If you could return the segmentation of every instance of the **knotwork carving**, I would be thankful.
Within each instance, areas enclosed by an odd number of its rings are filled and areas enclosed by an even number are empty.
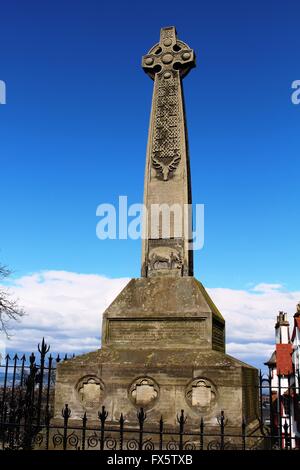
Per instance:
[[[148,75],[155,80],[155,85],[153,106],[154,108],[151,160],[152,167],[156,170],[156,177],[163,181],[167,181],[172,177],[179,165],[181,158],[180,150],[181,146],[180,137],[180,125],[183,120],[183,113],[181,103],[182,98],[180,92],[181,80],[195,65],[195,60],[194,53],[185,42],[177,40],[176,31],[174,27],[161,28],[160,42],[153,47],[146,56],[143,57],[143,68]]]
[[[157,90],[156,95],[156,116],[154,125],[152,151],[152,165],[155,169],[158,177],[164,181],[169,179],[177,168],[181,159],[180,150],[180,135],[179,118],[180,114],[178,98],[178,91],[179,81],[178,72],[169,73],[170,77],[167,79],[163,76],[158,76],[156,86]]]

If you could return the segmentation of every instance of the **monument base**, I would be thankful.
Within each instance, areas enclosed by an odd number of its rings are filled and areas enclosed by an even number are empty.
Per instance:
[[[258,418],[258,402],[257,373],[256,369],[225,354],[217,351],[204,352],[180,350],[162,350],[153,352],[136,350],[118,351],[112,348],[104,348],[60,363],[58,368],[55,397],[56,418],[61,418],[61,410],[67,402],[72,412],[71,419],[81,419],[85,411],[89,420],[98,420],[98,412],[103,405],[108,413],[108,421],[117,423],[122,413],[128,424],[137,425],[137,411],[142,407],[147,413],[147,422],[158,424],[161,415],[167,425],[178,426],[176,415],[183,409],[190,427],[199,427],[200,418],[203,417],[207,425],[216,425],[216,418],[223,410],[231,425],[240,428],[244,416],[248,423]]]
[[[147,424],[157,426],[162,415],[167,428],[178,427],[177,416],[183,409],[187,419],[186,426],[199,430],[200,418],[204,420],[205,426],[218,426],[217,419],[222,410],[228,420],[228,426],[241,430],[242,420],[249,426],[256,422],[258,415],[258,370],[226,354],[225,353],[224,319],[199,281],[192,277],[173,278],[172,277],[132,279],[105,312],[103,328],[102,349],[76,357],[58,364],[55,394],[55,418],[61,419],[61,410],[67,402],[72,413],[69,420],[79,420],[86,411],[89,423],[99,423],[98,412],[104,405],[108,414],[107,421],[117,425],[122,413],[127,426],[137,426],[137,412],[142,408],[147,414]]]

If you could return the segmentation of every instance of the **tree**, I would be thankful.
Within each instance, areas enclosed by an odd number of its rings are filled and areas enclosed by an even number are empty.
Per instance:
[[[0,331],[3,331],[8,337],[8,323],[12,320],[17,320],[24,315],[24,311],[22,307],[20,307],[17,300],[13,298],[11,294],[8,289],[6,289],[2,286],[0,286]],[[5,266],[0,264],[0,281],[6,279],[11,275],[11,271]]]

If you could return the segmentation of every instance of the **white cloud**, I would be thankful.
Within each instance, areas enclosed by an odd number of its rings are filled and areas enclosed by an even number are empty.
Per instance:
[[[7,343],[7,348],[19,351],[30,351],[35,348],[44,335],[46,340],[51,346],[51,350],[58,352],[71,352],[86,351],[97,349],[100,344],[102,314],[105,309],[126,284],[129,279],[109,279],[103,276],[83,274],[61,271],[46,271],[22,277],[14,281],[10,288],[26,311],[25,315],[18,324],[13,323],[12,336]]]
[[[289,313],[290,321],[292,320],[292,315],[296,310],[296,306],[300,297],[300,291],[293,292],[284,290],[281,285],[267,284],[260,284],[249,290],[237,290],[222,288],[213,288],[208,290],[214,301],[219,308],[226,320],[227,343],[235,342],[240,344],[247,343],[274,343],[274,328],[276,316],[279,310],[283,310]]]
[[[271,344],[259,343],[260,342],[254,343],[251,342],[242,344],[238,343],[230,342],[232,343],[227,343],[227,353],[233,356],[237,356],[241,359],[248,359],[249,357],[254,358],[263,358],[264,361],[268,359],[271,355],[274,349],[274,345]]]
[[[271,292],[270,293],[281,289],[284,287],[280,284],[272,284],[260,283],[252,288],[252,291],[256,292],[265,293]]]
[[[14,281],[10,287],[26,310],[27,314],[18,324],[13,324],[12,339],[6,344],[9,349],[19,352],[35,350],[37,344],[43,336],[51,346],[51,350],[57,352],[82,352],[97,349],[100,345],[102,313],[105,309],[127,283],[129,279],[111,279],[98,275],[81,274],[63,271],[47,271],[24,276]],[[279,310],[283,310],[289,313],[291,322],[296,305],[300,298],[300,292],[293,292],[285,290],[280,284],[260,284],[248,290],[238,290],[226,288],[209,288],[208,292],[222,313],[226,321],[226,330],[227,352],[235,357],[252,362],[265,361],[272,352],[274,343],[274,328],[275,318]]]

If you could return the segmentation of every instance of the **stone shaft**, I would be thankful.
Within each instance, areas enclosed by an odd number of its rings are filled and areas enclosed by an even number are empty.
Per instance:
[[[142,64],[144,70],[154,81],[154,87],[148,139],[146,162],[144,192],[144,204],[147,209],[145,219],[144,236],[142,251],[142,276],[147,277],[166,275],[177,276],[193,276],[193,256],[191,246],[191,186],[188,148],[182,87],[182,79],[195,64],[194,53],[186,44],[177,39],[175,27],[161,29],[160,43],[154,46],[143,59]]]

